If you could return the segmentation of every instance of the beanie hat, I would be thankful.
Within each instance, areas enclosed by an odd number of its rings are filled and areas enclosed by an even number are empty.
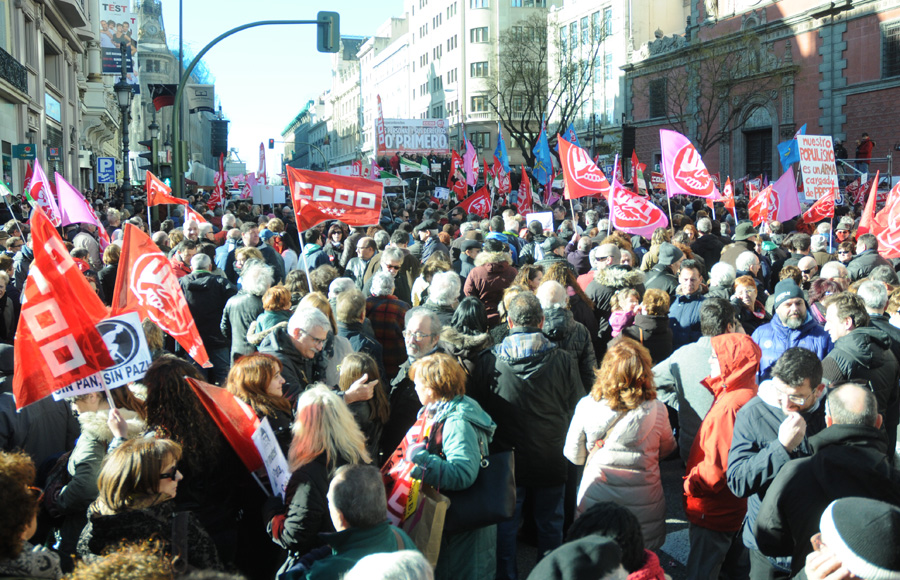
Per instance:
[[[896,550],[900,542],[900,509],[887,503],[867,498],[850,497],[833,501],[823,513],[820,520],[820,528],[823,544],[840,559],[844,567],[857,577],[869,580],[900,580],[900,551]]]
[[[659,264],[666,266],[672,265],[682,259],[684,255],[682,251],[671,243],[665,242],[659,245]]]
[[[552,578],[556,580],[578,580],[586,578],[603,578],[619,568],[621,564],[621,549],[612,539],[596,534],[592,534],[582,538],[568,542],[557,548],[541,560],[529,575],[527,580],[532,580]]]
[[[796,298],[800,298],[805,300],[802,290],[800,289],[792,278],[787,278],[782,280],[775,286],[774,297],[774,309],[777,310],[780,305],[786,301]]]

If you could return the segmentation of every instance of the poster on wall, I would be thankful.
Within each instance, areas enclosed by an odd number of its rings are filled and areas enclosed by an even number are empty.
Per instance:
[[[121,45],[126,46],[126,53],[127,81],[134,86],[134,92],[139,94],[138,68],[136,64],[138,20],[138,13],[132,12],[129,2],[100,2],[100,38],[102,65],[102,73],[112,75],[121,75]]]

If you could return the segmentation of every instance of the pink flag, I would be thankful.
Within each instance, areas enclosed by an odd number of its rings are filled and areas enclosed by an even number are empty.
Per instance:
[[[54,227],[59,227],[61,223],[60,211],[56,200],[51,188],[51,184],[40,164],[35,158],[34,170],[28,193],[36,203],[47,215]]]
[[[58,173],[55,173],[55,180],[57,187],[57,192],[59,199],[59,205],[61,224],[63,226],[80,223],[87,223],[96,225],[102,229],[102,224],[96,223],[94,214],[90,209],[83,195],[79,192]]]
[[[772,190],[778,195],[773,195],[770,201],[770,205],[774,200],[775,207],[770,207],[768,212],[771,218],[783,222],[802,214],[798,196],[793,168],[789,167],[787,171],[772,185]]]
[[[470,186],[475,186],[477,183],[478,168],[477,153],[471,142],[466,137],[465,141],[466,149],[463,159],[463,169],[466,175],[466,183]]]
[[[662,210],[648,200],[625,189],[615,178],[610,189],[609,205],[613,228],[626,233],[639,235],[649,240],[656,229],[662,227],[668,227],[668,219]]]
[[[677,194],[684,194],[717,200],[721,198],[720,194],[711,176],[695,148],[685,136],[675,131],[660,129],[660,139],[662,150],[662,171],[665,177],[667,194],[670,198]]]

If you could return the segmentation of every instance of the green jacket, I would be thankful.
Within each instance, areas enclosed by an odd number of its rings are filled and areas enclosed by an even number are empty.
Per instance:
[[[338,532],[321,535],[333,549],[333,555],[320,560],[314,563],[305,577],[309,580],[338,580],[362,558],[371,554],[417,549],[410,537],[403,531],[391,525],[387,520],[371,528],[352,528]]]

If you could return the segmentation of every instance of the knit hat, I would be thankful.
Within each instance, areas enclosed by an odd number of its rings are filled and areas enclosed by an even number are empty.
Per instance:
[[[574,580],[603,578],[619,568],[621,564],[621,549],[612,539],[596,534],[592,534],[582,538],[568,542],[557,548],[541,560],[528,576],[528,580],[544,580],[550,578],[557,580]]]
[[[734,241],[743,241],[748,239],[758,234],[758,232],[753,226],[752,222],[743,222],[738,224],[735,230]]]
[[[845,568],[857,577],[869,580],[900,580],[900,552],[897,548],[900,544],[900,509],[887,503],[867,498],[850,497],[836,500],[827,507],[820,519],[820,528],[823,544],[838,557]]]
[[[786,278],[780,281],[775,287],[774,296],[774,308],[776,311],[781,304],[789,300],[797,298],[805,299],[802,290],[800,289],[792,278]]]
[[[667,242],[665,242],[659,245],[659,264],[666,266],[672,265],[682,259],[684,255],[682,251],[674,245]]]

